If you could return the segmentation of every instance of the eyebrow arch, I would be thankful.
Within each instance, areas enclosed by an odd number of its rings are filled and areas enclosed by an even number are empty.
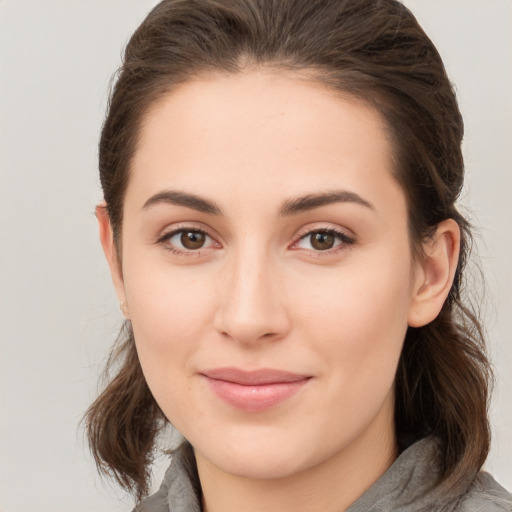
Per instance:
[[[330,191],[330,192],[311,194],[285,201],[279,212],[281,216],[287,216],[311,210],[316,208],[334,203],[354,203],[373,210],[376,208],[370,203],[357,194],[349,191]]]
[[[170,190],[164,190],[150,197],[143,205],[143,209],[146,209],[154,205],[164,203],[187,207],[198,211],[219,216],[222,215],[222,211],[214,202],[192,194]]]

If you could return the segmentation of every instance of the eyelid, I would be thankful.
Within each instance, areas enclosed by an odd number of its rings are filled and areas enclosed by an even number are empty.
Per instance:
[[[165,228],[162,233],[157,236],[155,243],[164,246],[164,248],[176,254],[188,256],[197,256],[201,254],[205,251],[212,248],[221,248],[222,244],[217,239],[210,231],[202,225],[192,222],[181,222]],[[177,234],[186,231],[200,232],[207,236],[217,247],[212,247],[211,245],[194,250],[183,249],[172,246],[169,242],[170,239]]]
[[[348,238],[355,240],[355,235],[352,231],[347,228],[342,227],[328,223],[312,223],[314,224],[309,224],[303,227],[297,232],[296,237],[297,240],[302,238],[307,235],[314,232],[321,232],[321,231],[338,233]]]
[[[324,224],[319,223],[311,225],[311,224],[304,227],[298,232],[289,248],[293,250],[299,250],[308,251],[315,254],[315,256],[329,255],[341,250],[347,249],[356,242],[356,238],[352,231],[338,226],[334,226],[331,224]],[[298,244],[307,237],[317,232],[323,232],[331,234],[337,237],[342,242],[334,247],[333,248],[321,251],[312,249],[310,250],[297,247]]]

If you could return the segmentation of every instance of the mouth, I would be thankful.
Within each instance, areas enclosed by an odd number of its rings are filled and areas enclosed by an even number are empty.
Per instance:
[[[290,398],[298,392],[309,382],[312,377],[285,371],[267,368],[248,371],[235,368],[218,368],[199,373],[206,381],[211,391],[219,398],[233,407],[250,412],[261,412],[278,405]]]

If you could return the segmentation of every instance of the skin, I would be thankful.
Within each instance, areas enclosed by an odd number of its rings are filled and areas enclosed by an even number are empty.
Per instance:
[[[425,245],[422,261],[413,260],[408,232],[406,196],[393,176],[393,157],[381,115],[364,103],[336,95],[296,74],[252,68],[238,75],[212,75],[189,82],[160,99],[146,114],[124,202],[121,268],[104,205],[97,207],[101,238],[120,302],[133,325],[138,353],[149,387],[166,416],[195,448],[205,507],[209,512],[289,510],[343,511],[384,473],[397,456],[393,420],[395,373],[407,326],[421,326],[435,319],[450,289],[458,254],[459,230],[452,220],[441,223],[433,239]],[[299,392],[278,405],[257,413],[238,409],[217,398],[201,376],[203,370],[229,366],[246,369],[275,368],[311,377]],[[293,213],[281,211],[295,198],[344,191],[341,200]],[[221,215],[162,199],[162,192],[188,193],[215,203]],[[203,247],[190,250],[183,247],[178,229],[207,232]],[[318,249],[310,232],[317,232],[331,249]]]

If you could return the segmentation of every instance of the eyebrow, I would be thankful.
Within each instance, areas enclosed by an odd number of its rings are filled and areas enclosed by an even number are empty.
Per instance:
[[[372,210],[376,209],[372,204],[354,192],[346,191],[331,191],[326,193],[311,194],[297,198],[285,201],[279,212],[281,216],[288,216],[307,211],[334,203],[352,203],[360,205]]]
[[[352,203],[360,205],[373,210],[375,209],[373,205],[354,192],[346,191],[329,191],[329,192],[310,194],[303,196],[286,200],[283,204],[279,211],[280,216],[285,217],[315,209],[324,206],[335,203]],[[192,194],[178,191],[168,190],[164,190],[150,197],[143,205],[143,209],[147,209],[152,206],[159,204],[171,204],[190,208],[202,212],[219,216],[223,215],[221,208],[214,202],[205,198]]]
[[[147,209],[152,206],[158,204],[171,204],[179,206],[182,206],[196,210],[200,212],[212,214],[218,216],[222,215],[222,212],[218,205],[211,201],[192,194],[176,191],[166,190],[158,193],[149,198],[144,204],[143,209]]]

